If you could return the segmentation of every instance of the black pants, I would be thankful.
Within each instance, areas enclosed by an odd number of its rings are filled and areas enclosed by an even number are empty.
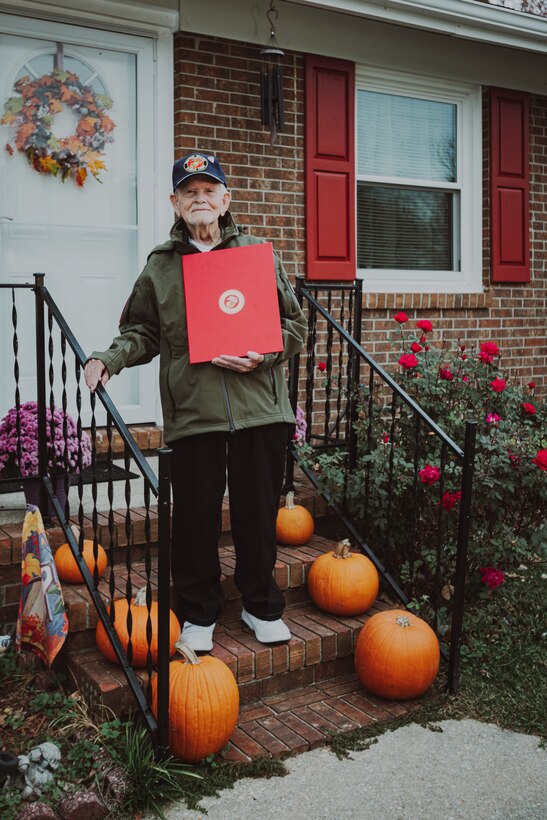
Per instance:
[[[236,557],[235,583],[242,595],[244,608],[253,615],[264,620],[275,620],[281,616],[285,603],[284,596],[273,577],[276,554],[275,524],[282,485],[289,425],[278,423],[229,433],[215,432],[182,438],[172,443],[173,455],[172,479],[173,493],[172,576],[177,596],[179,618],[203,626],[211,625],[217,620],[224,603],[220,581],[221,572],[218,551],[227,466],[231,524]]]

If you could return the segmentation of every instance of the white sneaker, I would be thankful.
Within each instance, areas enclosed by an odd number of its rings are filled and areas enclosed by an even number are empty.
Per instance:
[[[243,609],[241,615],[242,621],[253,630],[258,641],[265,644],[286,641],[291,638],[290,630],[281,618],[273,621],[268,621],[260,619],[252,615]]]
[[[216,625],[215,623],[209,626],[201,626],[185,621],[180,636],[180,641],[188,646],[195,651],[211,651],[213,647],[212,635]]]

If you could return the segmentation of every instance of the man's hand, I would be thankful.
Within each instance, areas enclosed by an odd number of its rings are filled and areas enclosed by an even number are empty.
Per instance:
[[[99,382],[101,382],[105,386],[110,377],[107,369],[103,362],[97,359],[90,359],[86,364],[84,370],[84,376],[85,382],[90,391],[94,392]]]
[[[258,365],[264,361],[264,355],[249,350],[246,357],[240,357],[224,355],[221,355],[212,360],[212,364],[242,373],[247,373],[253,371]]]

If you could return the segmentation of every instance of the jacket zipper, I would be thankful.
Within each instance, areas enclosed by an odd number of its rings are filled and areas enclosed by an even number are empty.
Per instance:
[[[278,404],[278,400],[277,391],[275,383],[275,377],[273,372],[271,368],[269,371],[272,393],[274,401],[276,405]]]
[[[173,407],[173,418],[176,410],[176,405],[174,397],[171,389],[170,380],[170,375],[172,364],[172,350],[170,346],[169,351],[169,363],[166,376],[167,388]]]
[[[229,426],[229,433],[235,433],[236,431],[231,406],[225,375],[223,372],[222,375],[223,392],[226,410]]]

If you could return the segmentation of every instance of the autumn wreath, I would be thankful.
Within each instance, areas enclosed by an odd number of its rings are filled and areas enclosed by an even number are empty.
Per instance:
[[[96,94],[91,87],[82,84],[76,74],[56,69],[32,81],[27,75],[15,82],[14,88],[18,95],[10,98],[4,103],[4,113],[0,120],[0,124],[15,126],[15,134],[12,140],[6,144],[7,151],[13,155],[15,149],[25,154],[30,165],[40,173],[59,176],[62,181],[71,176],[79,187],[83,187],[89,171],[96,179],[105,167],[102,150],[106,144],[113,141],[112,132],[116,125],[106,112],[112,105],[112,100],[105,95]],[[76,133],[65,138],[57,138],[51,130],[55,115],[62,110],[63,105],[72,109],[79,117]]]

